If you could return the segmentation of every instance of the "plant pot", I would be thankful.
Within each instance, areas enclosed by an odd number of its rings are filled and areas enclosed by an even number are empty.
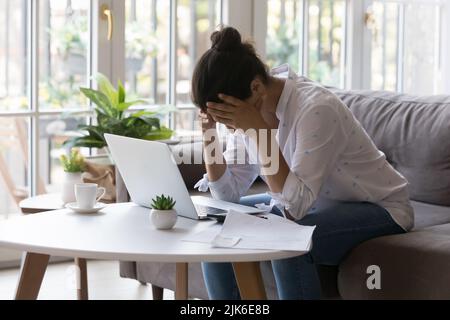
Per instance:
[[[76,201],[75,192],[74,188],[76,184],[84,182],[82,180],[82,173],[71,173],[65,172],[65,174],[62,191],[62,200],[64,204],[70,203]]]
[[[160,210],[152,209],[151,212],[150,216],[152,224],[154,225],[156,229],[161,230],[168,230],[172,229],[175,225],[177,221],[178,216],[176,210]]]

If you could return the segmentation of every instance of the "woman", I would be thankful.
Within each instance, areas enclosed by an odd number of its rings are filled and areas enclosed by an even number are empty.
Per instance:
[[[251,205],[263,203],[272,207],[273,213],[282,215],[303,225],[315,225],[312,251],[305,255],[287,260],[271,261],[280,299],[319,299],[321,295],[320,284],[315,265],[338,265],[355,246],[372,238],[408,232],[414,225],[413,211],[410,205],[406,179],[387,162],[384,154],[379,151],[351,112],[333,93],[303,77],[299,77],[285,65],[269,73],[251,44],[242,42],[239,32],[232,28],[225,28],[212,34],[212,48],[205,53],[198,63],[193,76],[192,97],[195,104],[201,108],[202,128],[205,135],[205,150],[210,150],[217,140],[216,123],[221,123],[232,129],[240,129],[235,133],[229,133],[226,151],[222,154],[219,147],[215,148],[214,159],[225,160],[213,162],[206,151],[207,173],[198,185],[202,191],[210,189],[214,198]],[[211,299],[240,299],[231,264],[204,263],[203,270],[208,292]],[[258,176],[262,177],[270,189],[268,195],[242,198]],[[238,162],[236,149],[243,146],[247,152],[246,162]],[[263,133],[258,137],[246,134],[251,128]],[[276,137],[269,133],[272,128],[278,131]],[[262,143],[271,146],[268,153]],[[257,149],[248,147],[253,144],[257,145]]]

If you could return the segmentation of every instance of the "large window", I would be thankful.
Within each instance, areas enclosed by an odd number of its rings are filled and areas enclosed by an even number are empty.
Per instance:
[[[129,92],[139,97],[148,99],[152,103],[166,103],[167,99],[168,71],[168,67],[170,60],[169,43],[160,39],[166,39],[170,31],[170,1],[162,0],[127,0],[125,4],[126,8],[125,47],[125,56],[126,86]]]
[[[442,80],[441,50],[442,44],[441,15],[443,2],[434,1],[406,2],[388,1],[374,1],[368,12],[369,16],[372,20],[369,26],[371,30],[372,40],[371,61],[372,65],[371,88],[383,90],[400,91],[416,94],[435,94],[443,91]]]
[[[27,1],[13,1],[7,0],[0,2],[0,71],[0,111],[7,111],[24,110],[28,108],[27,92],[29,88],[27,73],[27,69],[29,61],[29,54],[27,44]]]
[[[89,76],[88,64],[89,52],[89,12],[90,0],[65,1],[57,0],[45,0],[39,2],[39,32],[38,36],[39,54],[39,109],[48,110],[75,108],[86,108],[88,104],[80,93],[79,88],[87,85]]]
[[[348,0],[267,0],[267,46],[266,53],[270,66],[288,62],[298,72],[324,84],[340,87],[395,91],[421,95],[443,93],[445,86],[449,81],[443,66],[449,64],[450,54],[444,54],[445,34],[448,38],[448,1],[440,0],[368,0],[364,1]],[[358,83],[348,81],[352,73],[362,75],[357,78]],[[352,57],[349,53],[353,50],[357,52]]]
[[[267,51],[268,62],[271,67],[288,62],[292,68],[325,85],[344,86],[345,28],[346,0],[311,0],[307,1],[295,0],[268,0]]]
[[[0,216],[4,217],[19,211],[18,202],[31,195],[60,191],[63,171],[59,163],[59,156],[67,150],[62,143],[75,134],[79,124],[85,124],[94,121],[91,107],[88,102],[80,93],[80,87],[94,86],[93,76],[100,71],[113,79],[113,83],[120,78],[125,84],[130,96],[145,98],[150,106],[171,104],[179,106],[180,112],[167,118],[167,122],[181,134],[191,133],[197,129],[196,110],[190,103],[190,78],[197,59],[209,46],[209,34],[221,23],[223,0],[1,0],[0,6]],[[94,14],[103,5],[110,7],[113,13],[113,38],[107,39],[107,22]],[[94,150],[81,150],[86,156]]]

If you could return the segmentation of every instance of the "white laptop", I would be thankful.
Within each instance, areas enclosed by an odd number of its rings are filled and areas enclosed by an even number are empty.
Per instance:
[[[121,174],[125,184],[133,202],[141,206],[150,208],[152,199],[156,196],[163,194],[167,196],[171,196],[176,202],[175,208],[180,216],[182,216],[193,219],[205,219],[209,217],[213,217],[224,216],[230,210],[251,214],[257,214],[264,211],[255,208],[204,197],[190,197],[189,193],[171,151],[167,145],[162,143],[130,138],[108,134],[104,135],[116,166]]]

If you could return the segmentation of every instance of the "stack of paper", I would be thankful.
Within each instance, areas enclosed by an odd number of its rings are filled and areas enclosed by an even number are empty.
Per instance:
[[[227,248],[248,249],[278,250],[306,252],[311,249],[312,241],[312,235],[315,229],[315,226],[303,226],[291,221],[272,214],[263,216],[264,218],[243,213],[231,211],[227,216],[223,226],[216,225],[200,233],[188,237],[183,241],[209,243],[215,247]]]

